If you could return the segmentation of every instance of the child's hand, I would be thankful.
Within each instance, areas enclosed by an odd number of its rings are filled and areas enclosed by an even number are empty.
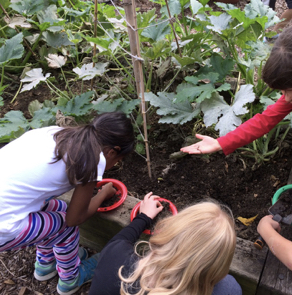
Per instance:
[[[189,146],[184,147],[180,149],[183,152],[191,154],[203,154],[216,152],[222,150],[222,149],[218,141],[212,137],[200,135],[201,134],[196,134],[197,139],[201,139],[201,141],[196,143]]]
[[[274,217],[271,215],[265,215],[260,221],[257,227],[257,230],[260,235],[263,236],[268,233],[268,232],[272,230],[276,230],[278,232],[282,231],[281,230],[280,224],[276,221],[272,219]]]
[[[151,192],[147,194],[146,194],[143,201],[141,201],[139,212],[142,213],[146,214],[149,218],[154,219],[158,213],[160,213],[163,209],[163,207],[161,203],[157,200],[159,197],[160,196],[152,195],[153,193]]]
[[[114,183],[110,182],[102,186],[101,190],[99,191],[100,195],[102,195],[104,198],[104,200],[107,200],[111,198],[116,194],[116,190],[113,186],[113,184]]]

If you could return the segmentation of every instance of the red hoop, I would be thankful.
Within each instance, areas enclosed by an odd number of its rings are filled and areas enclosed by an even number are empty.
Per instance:
[[[172,214],[175,215],[178,213],[176,206],[170,201],[166,199],[162,198],[159,198],[158,201],[161,201],[169,203],[169,207]],[[135,205],[132,210],[130,215],[131,221],[136,217],[139,212],[139,208],[140,208],[141,201]],[[152,233],[151,230],[147,229],[146,229],[142,232],[149,235],[153,234]]]
[[[106,207],[100,207],[96,210],[99,212],[103,212],[110,211],[120,206],[125,200],[127,196],[127,188],[121,181],[114,179],[104,179],[101,181],[97,182],[96,188],[97,186],[97,188],[101,187],[107,183],[112,182],[117,191],[116,195],[117,195],[119,199],[117,202],[110,206]]]

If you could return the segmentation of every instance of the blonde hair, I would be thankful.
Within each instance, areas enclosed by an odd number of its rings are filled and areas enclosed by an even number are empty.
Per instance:
[[[217,203],[212,200],[208,200],[189,207],[178,213],[177,215],[166,218],[158,222],[155,228],[154,232],[149,241],[149,251],[145,257],[139,260],[133,273],[127,278],[123,277],[122,272],[122,266],[119,270],[119,276],[121,280],[121,295],[130,295],[128,291],[134,284],[137,289],[136,281],[140,282],[140,289],[135,295],[149,294],[154,295],[211,295],[215,284],[225,277],[228,273],[235,249],[236,241],[236,236],[234,228],[234,222],[230,209]]]

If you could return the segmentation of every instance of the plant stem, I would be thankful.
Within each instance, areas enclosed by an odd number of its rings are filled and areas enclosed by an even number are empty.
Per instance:
[[[61,91],[52,83],[48,80],[45,81],[50,90],[52,91],[59,96],[62,96],[69,100],[71,99]]]
[[[135,82],[135,80],[132,74],[128,71],[126,67],[125,68],[113,54],[112,56],[116,62],[122,69],[122,70],[126,72],[130,79],[134,82]],[[122,74],[122,71],[121,72]]]
[[[1,88],[3,86],[4,76],[4,65],[3,63],[2,69],[2,73],[1,77],[0,86]]]
[[[22,82],[20,82],[20,85],[15,95],[11,101],[12,104],[18,95],[20,91],[22,86]]]
[[[171,85],[181,70],[180,68],[173,77],[169,83],[165,88],[163,91],[163,92],[167,91],[167,90]]]
[[[61,71],[64,79],[69,92],[70,93],[73,98],[74,96],[70,88],[67,80],[64,73],[62,68],[61,67]]]
[[[40,33],[39,36],[31,49],[27,54],[23,61],[22,60],[21,66],[25,66],[27,62],[32,54],[32,52],[34,52],[35,51],[42,36],[42,33]]]

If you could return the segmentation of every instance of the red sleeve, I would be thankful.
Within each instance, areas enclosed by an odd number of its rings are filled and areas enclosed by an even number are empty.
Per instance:
[[[256,115],[239,126],[235,130],[228,133],[224,136],[217,139],[225,155],[232,153],[236,149],[245,145],[251,142],[267,133],[271,130],[289,114],[292,110],[292,104],[285,101],[284,95],[282,95],[275,104],[268,106],[266,110],[262,113]]]

